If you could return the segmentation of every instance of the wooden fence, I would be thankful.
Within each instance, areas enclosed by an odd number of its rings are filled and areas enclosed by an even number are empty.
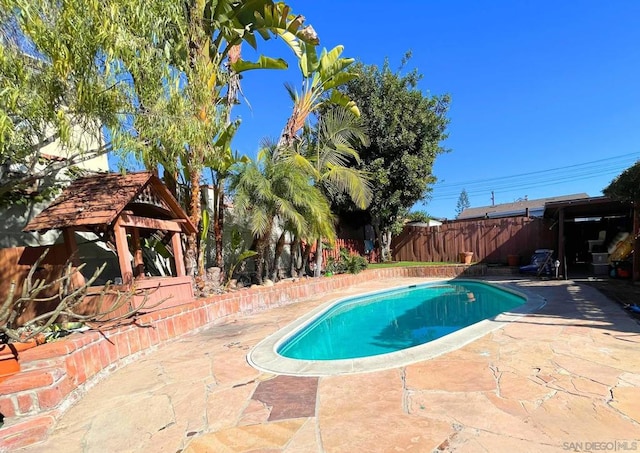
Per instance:
[[[509,218],[456,221],[433,227],[425,227],[407,226],[392,242],[393,257],[395,261],[452,262],[458,262],[460,253],[466,251],[474,252],[472,261],[490,263],[506,263],[508,255],[519,255],[521,263],[528,263],[529,258],[535,249],[544,248],[554,248],[556,243],[556,231],[551,220],[525,217],[509,217]]]
[[[369,262],[377,262],[377,250],[373,250],[369,255],[365,255],[364,247],[365,245],[363,240],[347,239],[336,239],[336,245],[331,249],[323,249],[323,263],[327,263],[328,258],[331,257],[337,260],[340,255],[340,251],[343,247],[348,250],[350,254],[357,254],[367,258]]]

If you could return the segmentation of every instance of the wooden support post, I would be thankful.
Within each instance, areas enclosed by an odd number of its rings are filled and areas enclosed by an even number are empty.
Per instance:
[[[119,265],[122,278],[124,284],[132,283],[133,275],[131,263],[129,256],[129,250],[126,233],[126,228],[120,225],[117,221],[114,227],[114,233],[116,245],[116,250],[118,257]]]
[[[565,248],[564,233],[565,235],[564,227],[564,223],[565,217],[564,208],[559,208],[558,229],[558,259],[561,263],[563,278],[567,279]]]
[[[633,224],[634,244],[634,248],[632,266],[632,279],[633,283],[637,283],[640,279],[640,205],[640,201],[633,202]]]
[[[139,229],[135,227],[131,227],[131,234],[133,253],[134,269],[134,276],[137,278],[145,278],[143,255],[140,243]]]
[[[73,265],[77,267],[79,265],[77,251],[77,243],[75,237],[75,230],[72,228],[64,228],[62,231],[66,251],[68,258],[72,260]]]
[[[171,238],[172,245],[174,256],[175,266],[177,277],[181,277],[186,275],[186,271],[182,249],[181,234],[177,232],[173,232]]]
[[[72,228],[64,228],[62,231],[67,256],[74,269],[71,279],[73,288],[81,288],[85,283],[85,278],[82,273],[77,271],[78,266],[80,265],[77,243],[75,237],[75,230]]]

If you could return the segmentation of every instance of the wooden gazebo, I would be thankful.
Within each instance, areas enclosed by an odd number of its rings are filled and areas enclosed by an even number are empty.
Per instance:
[[[79,231],[92,232],[105,242],[115,245],[123,287],[129,287],[134,281],[137,289],[156,289],[153,299],[171,297],[171,306],[193,299],[192,278],[186,275],[182,247],[181,234],[194,234],[197,230],[177,201],[158,177],[147,172],[124,174],[102,174],[81,178],[71,183],[55,201],[25,226],[24,231],[45,231],[55,229],[62,231],[66,251],[69,257],[75,256],[77,246],[74,232]],[[145,272],[140,238],[151,232],[160,232],[173,254],[173,277],[149,277]]]

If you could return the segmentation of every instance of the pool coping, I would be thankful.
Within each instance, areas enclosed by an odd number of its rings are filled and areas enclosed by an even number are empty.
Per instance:
[[[425,344],[390,353],[369,357],[333,360],[305,360],[285,358],[275,351],[295,332],[301,329],[330,307],[354,296],[339,297],[320,305],[258,343],[247,355],[247,361],[253,367],[261,371],[273,374],[297,376],[326,376],[372,372],[401,367],[421,361],[428,360],[460,348],[505,325],[540,309],[546,305],[546,299],[535,293],[512,285],[507,281],[492,281],[485,279],[464,278],[464,280],[479,281],[525,298],[525,303],[513,309],[467,327]],[[418,282],[381,290],[362,293],[357,296],[366,296],[422,284],[449,281],[453,279],[431,278],[422,279]]]

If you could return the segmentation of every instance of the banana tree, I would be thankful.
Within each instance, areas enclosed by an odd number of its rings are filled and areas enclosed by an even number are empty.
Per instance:
[[[360,115],[357,105],[345,95],[335,89],[356,77],[356,73],[347,71],[355,60],[351,58],[342,58],[343,46],[339,45],[329,51],[323,49],[319,58],[316,52],[316,47],[302,43],[303,52],[299,61],[299,65],[303,79],[302,87],[299,93],[292,85],[285,85],[293,102],[293,110],[281,134],[278,144],[278,150],[290,148],[294,143],[300,132],[308,121],[311,114],[318,111],[324,105],[328,104],[340,106],[350,111],[356,116]]]
[[[291,14],[290,7],[285,4],[264,0],[238,1],[232,0],[218,1],[194,0],[190,8],[189,53],[188,62],[191,69],[204,68],[199,84],[208,86],[211,95],[198,98],[195,107],[196,119],[206,123],[210,118],[210,110],[215,110],[223,98],[221,88],[227,87],[227,96],[226,113],[223,113],[225,126],[229,124],[230,112],[240,72],[257,69],[283,69],[288,66],[284,60],[261,56],[254,62],[244,60],[240,57],[239,48],[242,41],[257,49],[257,34],[265,40],[275,36],[280,37],[293,51],[296,56],[302,55],[301,44],[312,47],[319,43],[317,36],[311,27],[304,25],[304,17]],[[190,216],[195,225],[199,223],[200,203],[200,178],[208,152],[197,144],[190,151],[191,197],[190,208]],[[229,73],[221,73],[221,60],[230,56]],[[226,154],[226,149],[222,148],[222,152]],[[221,261],[221,257],[217,257],[216,261]]]

